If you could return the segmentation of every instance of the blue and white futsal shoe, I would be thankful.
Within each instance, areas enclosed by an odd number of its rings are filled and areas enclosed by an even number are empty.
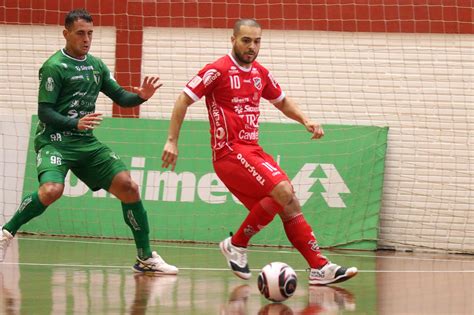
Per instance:
[[[357,268],[355,267],[346,268],[330,262],[329,262],[320,269],[311,268],[309,278],[309,285],[325,285],[342,282],[347,280],[355,276],[358,272]]]
[[[176,275],[179,271],[177,267],[166,263],[154,250],[151,257],[145,260],[141,260],[138,256],[136,262],[132,267],[133,271],[139,273],[143,273],[151,275]]]
[[[236,275],[244,280],[248,280],[251,276],[251,272],[250,272],[247,260],[247,249],[242,247],[234,246],[231,242],[231,237],[228,237],[219,244],[222,253],[225,257],[227,261],[228,265],[234,273]]]

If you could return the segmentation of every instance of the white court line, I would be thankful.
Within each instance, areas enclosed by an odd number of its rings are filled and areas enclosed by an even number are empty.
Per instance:
[[[335,253],[332,251],[323,249],[322,251],[326,251],[332,256],[354,257],[361,258],[376,258],[380,259],[403,260],[428,261],[445,262],[457,262],[474,263],[474,259],[452,259],[432,258],[410,257],[397,256],[369,255],[346,253]],[[131,243],[106,242],[99,240],[95,241],[75,240],[53,239],[48,238],[44,239],[39,238],[21,238],[20,236],[19,240],[24,241],[40,241],[59,242],[83,244],[106,245],[131,246],[136,246],[131,239]],[[175,248],[199,250],[220,250],[218,245],[211,245],[200,247],[202,245],[190,246],[183,246],[177,243],[176,245],[168,245],[160,244],[159,248]],[[273,250],[249,249],[248,252],[268,253],[291,254],[300,255],[296,250],[279,250],[275,249]],[[430,254],[437,255],[437,253],[414,253],[421,255],[428,255]],[[404,254],[404,251],[399,253]]]
[[[92,265],[70,264],[59,264],[39,263],[35,263],[17,262],[19,263],[11,262],[4,262],[0,263],[0,267],[2,265],[34,266],[49,267],[54,267],[77,268],[88,268],[95,269],[93,268],[104,269],[131,269],[131,266],[125,266],[103,265]],[[229,271],[229,268],[197,268],[183,267],[179,267],[179,270],[186,270],[209,271]]]
[[[36,263],[26,263],[22,262],[18,263],[8,262],[4,262],[0,264],[1,265],[17,265],[28,266],[57,267],[72,268],[111,269],[130,269],[130,266],[122,266],[100,265],[91,265],[69,264],[58,264]],[[358,270],[358,272],[363,273],[444,273],[474,273],[474,270],[411,270]],[[179,267],[179,270],[198,271],[221,271],[230,272],[229,268],[205,268],[195,267]],[[296,272],[306,272],[306,269],[295,269]],[[259,272],[261,269],[251,269],[251,271]]]

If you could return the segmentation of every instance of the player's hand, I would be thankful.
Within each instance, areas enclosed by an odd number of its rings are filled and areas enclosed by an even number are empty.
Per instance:
[[[132,88],[135,93],[141,98],[145,100],[147,100],[153,96],[156,90],[162,86],[163,84],[158,82],[160,78],[158,77],[150,77],[146,76],[143,81],[141,87],[137,88],[136,86]]]
[[[162,157],[162,166],[163,168],[167,168],[171,165],[171,170],[174,171],[177,161],[178,155],[178,151],[177,144],[173,142],[169,141],[167,141],[164,147]]]
[[[324,131],[321,125],[310,121],[311,122],[306,123],[305,126],[306,128],[312,135],[311,139],[319,139],[323,137],[324,135]]]
[[[102,113],[93,113],[86,115],[78,120],[77,129],[80,130],[92,130],[99,126],[103,119],[102,117]]]

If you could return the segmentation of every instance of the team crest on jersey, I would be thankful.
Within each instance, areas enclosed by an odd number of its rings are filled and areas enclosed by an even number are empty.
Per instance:
[[[94,70],[94,80],[97,85],[99,85],[101,77],[99,73],[100,72],[95,72]]]
[[[52,92],[54,89],[54,84],[55,86],[54,79],[52,77],[48,77],[46,81],[45,88],[47,91]]]
[[[261,78],[259,77],[254,77],[253,79],[254,83],[254,86],[259,90],[261,90],[262,86],[261,82]]]

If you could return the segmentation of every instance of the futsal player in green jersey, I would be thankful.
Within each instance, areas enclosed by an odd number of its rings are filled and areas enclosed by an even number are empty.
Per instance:
[[[132,231],[137,249],[137,260],[133,267],[134,272],[158,274],[177,274],[178,270],[175,266],[169,265],[155,252],[150,250],[148,218],[140,198],[138,186],[132,179],[129,172],[120,157],[93,135],[93,130],[100,125],[102,118],[100,113],[95,113],[95,104],[100,91],[122,107],[130,107],[139,105],[149,99],[161,85],[158,77],[145,77],[141,87],[134,88],[134,93],[126,91],[116,82],[103,61],[89,54],[93,31],[93,21],[89,13],[81,8],[67,13],[63,34],[66,41],[66,46],[52,55],[42,66],[39,72],[38,116],[40,121],[37,128],[35,140],[35,150],[37,154],[37,169],[39,184],[39,190],[26,196],[10,221],[0,228],[0,261],[3,261],[9,243],[21,226],[44,212],[48,206],[63,195],[65,174],[70,170],[93,190],[105,189],[118,198],[122,203],[123,218]]]

